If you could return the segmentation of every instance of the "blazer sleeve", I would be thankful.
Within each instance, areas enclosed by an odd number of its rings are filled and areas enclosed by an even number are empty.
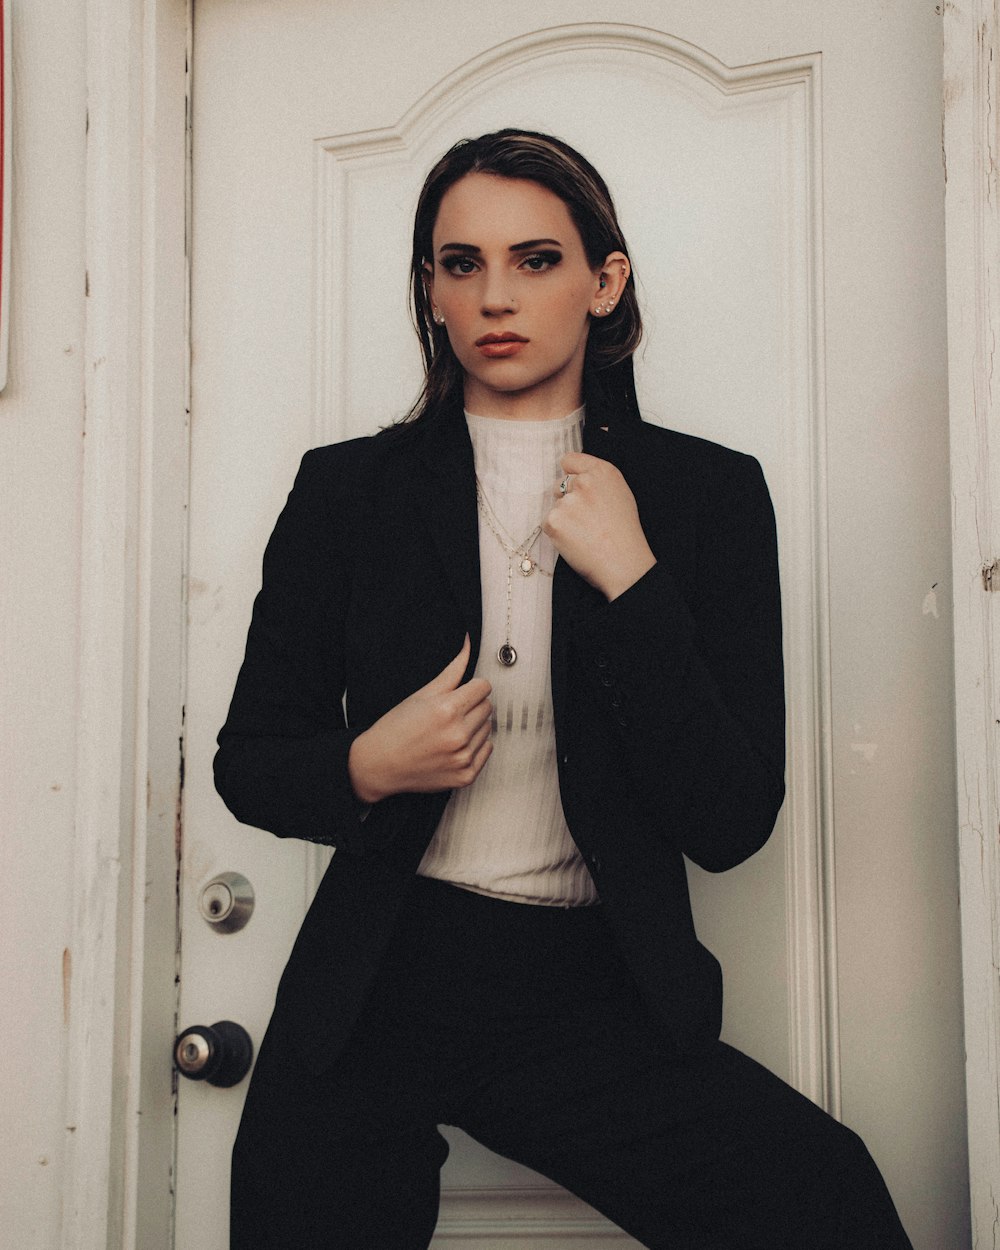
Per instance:
[[[348,561],[338,543],[331,498],[331,474],[323,469],[318,451],[305,454],[292,490],[267,545],[263,561],[262,586],[254,604],[244,659],[213,764],[216,788],[236,819],[283,837],[292,836],[353,850],[359,849],[364,808],[352,790],[347,769],[348,751],[359,730],[348,729],[342,704],[345,686],[344,624],[350,579]]]
[[[781,617],[775,525],[770,498],[759,463],[751,457],[730,453],[707,491],[699,523],[695,580],[683,589],[664,559],[619,597],[589,615],[576,632],[578,665],[586,670],[622,745],[633,800],[690,859],[709,871],[725,871],[754,853],[770,836],[784,796],[785,741]]]

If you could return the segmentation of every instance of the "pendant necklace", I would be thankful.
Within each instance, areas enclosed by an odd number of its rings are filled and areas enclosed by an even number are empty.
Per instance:
[[[498,661],[505,668],[511,668],[517,661],[517,652],[511,642],[512,614],[512,587],[514,562],[516,556],[518,571],[524,578],[530,577],[536,570],[551,577],[552,573],[543,568],[531,555],[531,550],[541,535],[542,523],[537,524],[529,535],[520,543],[513,539],[502,524],[488,499],[477,474],[476,483],[479,511],[507,557],[506,604],[506,624],[505,639],[496,653]]]

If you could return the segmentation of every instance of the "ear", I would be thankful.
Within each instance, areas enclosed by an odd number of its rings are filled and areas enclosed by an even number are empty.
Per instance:
[[[430,306],[431,314],[435,324],[439,325],[443,324],[443,320],[439,311],[434,302],[434,270],[432,264],[428,261],[424,261],[423,266],[423,279],[427,300]]]
[[[597,316],[608,316],[617,305],[625,289],[631,273],[630,263],[626,255],[620,251],[610,252],[595,274],[595,284],[592,313]]]

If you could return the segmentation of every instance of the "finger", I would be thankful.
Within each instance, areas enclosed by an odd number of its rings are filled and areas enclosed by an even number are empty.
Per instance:
[[[484,743],[490,740],[492,729],[489,717],[477,730],[474,735],[470,738],[469,745],[471,751],[474,759],[479,754]]]
[[[467,694],[475,702],[480,702],[488,698],[492,692],[492,685],[488,680],[482,677],[473,677],[461,688],[463,693]]]
[[[458,689],[468,664],[471,647],[470,636],[466,634],[461,650],[448,665],[423,688],[426,692],[443,692]]]
[[[472,678],[455,692],[455,702],[453,706],[459,713],[464,715],[484,704],[488,704],[489,697],[492,692],[492,687],[486,679],[480,678]]]
[[[466,711],[463,720],[467,732],[470,736],[479,730],[483,724],[489,724],[493,714],[493,705],[488,699],[484,699]]]
[[[482,769],[493,750],[493,742],[491,737],[488,733],[484,740],[478,749],[474,758],[473,763],[477,775]]]
[[[568,492],[570,488],[570,475],[564,475],[557,480],[552,490],[552,495],[557,501],[563,498]]]
[[[477,778],[492,752],[493,746],[492,740],[488,736],[480,745],[467,767],[462,770],[462,775],[455,778],[452,784],[452,788],[463,788],[471,784]]]
[[[559,460],[564,474],[580,474],[592,470],[604,462],[599,458],[583,452],[568,452]]]

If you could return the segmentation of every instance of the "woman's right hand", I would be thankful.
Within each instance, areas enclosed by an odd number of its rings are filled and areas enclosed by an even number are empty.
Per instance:
[[[470,640],[467,634],[461,651],[435,678],[390,710],[354,740],[349,752],[348,769],[353,789],[361,802],[374,803],[395,793],[440,791],[468,786],[477,777],[491,752],[491,683],[479,677],[461,684],[470,654]]]

